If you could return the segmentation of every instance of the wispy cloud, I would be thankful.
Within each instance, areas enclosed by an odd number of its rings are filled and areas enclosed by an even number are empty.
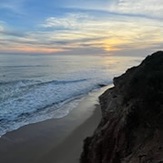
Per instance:
[[[9,21],[1,19],[0,24],[0,51],[6,51],[31,52],[35,53],[37,52],[50,53],[74,51],[77,52],[81,51],[86,52],[86,50],[99,52],[111,52],[115,53],[121,51],[125,51],[133,49],[154,49],[162,47],[163,39],[161,36],[163,35],[163,23],[159,20],[163,18],[163,5],[161,0],[154,2],[154,0],[141,0],[137,1],[131,0],[106,0],[104,3],[100,0],[91,1],[81,0],[77,1],[73,0],[68,1],[62,0],[55,7],[59,6],[62,9],[55,12],[51,11],[49,15],[39,15],[40,17],[31,23],[29,20],[33,18],[34,13],[29,12],[27,16],[22,16],[21,23],[16,18]],[[13,1],[5,0],[0,1],[0,10],[5,8],[14,12],[24,12],[25,4],[34,1],[24,0]],[[48,0],[49,3],[55,5],[54,1]],[[36,1],[35,5],[40,1]],[[26,11],[30,11],[29,7]],[[60,14],[61,10],[63,14]]]
[[[86,20],[90,18],[88,15],[81,13],[70,13],[65,16],[63,17],[51,17],[47,18],[43,24],[40,26],[48,28],[54,28],[60,30],[65,29],[69,29],[74,30],[72,29],[77,29],[81,28],[81,24],[85,23]]]
[[[0,5],[0,9],[7,10],[9,12],[17,14],[24,14],[23,7],[25,6],[23,6],[26,0],[11,0],[13,1],[7,0],[1,0]]]
[[[133,0],[119,0],[117,3],[117,5],[111,7],[115,11],[117,11],[121,13],[125,13],[136,14],[142,16],[140,15],[145,15],[150,17],[154,17],[163,18],[163,5],[162,0],[156,0],[158,1],[152,0],[141,0],[137,1]]]
[[[88,1],[84,0],[82,1],[70,1],[69,5],[67,5],[71,8],[76,8],[86,10],[86,9],[91,10],[96,10],[110,12],[116,13],[121,15],[126,14],[140,17],[145,16],[150,18],[151,17],[159,18],[163,18],[163,5],[162,0],[156,0],[158,1],[152,0],[137,0],[139,1],[131,0],[107,0],[103,1],[99,0],[95,0],[93,4],[92,1]]]

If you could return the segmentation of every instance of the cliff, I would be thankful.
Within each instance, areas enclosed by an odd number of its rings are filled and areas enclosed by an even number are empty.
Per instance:
[[[163,52],[159,51],[147,57],[139,66],[128,69],[124,74],[119,77],[114,78],[113,82],[115,86],[105,92],[99,97],[101,106],[102,114],[102,119],[100,123],[93,136],[85,139],[84,143],[83,152],[81,156],[81,163],[163,163]]]

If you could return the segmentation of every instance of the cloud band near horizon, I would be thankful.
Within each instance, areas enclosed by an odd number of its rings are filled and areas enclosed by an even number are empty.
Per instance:
[[[69,54],[77,53],[81,54],[86,53],[115,54],[122,55],[133,52],[146,51],[153,51],[163,49],[163,30],[162,26],[163,12],[163,2],[160,0],[156,1],[152,0],[140,0],[136,1],[132,0],[107,0],[103,2],[99,0],[90,1],[82,0],[70,0],[69,3],[65,0],[54,2],[51,0],[44,2],[28,0],[2,0],[0,3],[0,53],[65,53]]]

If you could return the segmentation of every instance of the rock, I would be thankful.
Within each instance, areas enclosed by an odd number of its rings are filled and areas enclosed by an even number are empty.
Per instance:
[[[100,123],[98,127],[95,131],[93,136],[85,139],[84,144],[83,151],[81,157],[80,163],[158,163],[163,161],[163,52],[159,51],[147,57],[139,66],[128,69],[124,74],[119,77],[114,78],[113,82],[115,86],[105,92],[99,97],[101,106],[102,114],[102,118]]]
[[[98,84],[99,87],[104,87],[108,85],[105,84]]]

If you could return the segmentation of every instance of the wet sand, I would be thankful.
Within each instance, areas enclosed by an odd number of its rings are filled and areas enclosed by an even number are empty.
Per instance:
[[[33,124],[25,126],[19,129],[6,134],[0,138],[0,162],[5,163],[78,163],[79,161],[80,155],[82,151],[83,141],[86,137],[92,135],[94,130],[98,125],[100,121],[101,117],[100,108],[98,104],[98,97],[102,92],[108,88],[108,87],[100,90],[100,91],[92,93],[83,99],[76,108],[64,118],[47,120],[46,121]]]

